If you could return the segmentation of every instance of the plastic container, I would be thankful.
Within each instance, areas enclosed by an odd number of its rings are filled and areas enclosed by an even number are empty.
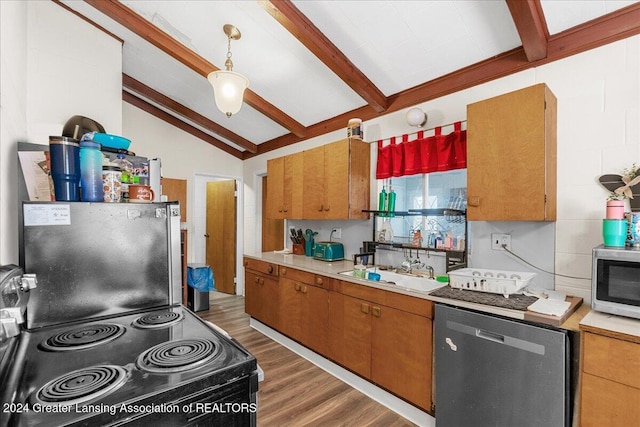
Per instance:
[[[102,171],[102,176],[104,195],[104,202],[120,202],[121,198],[121,184],[120,180],[121,176],[121,168],[114,166],[103,166]]]
[[[603,242],[605,247],[625,247],[627,238],[628,221],[625,219],[603,219]]]
[[[100,143],[102,146],[113,149],[119,149],[128,150],[130,146],[131,141],[128,139],[121,136],[113,135],[104,133],[96,132],[92,132],[93,134],[90,138],[94,141]]]
[[[625,205],[623,200],[611,200],[607,201],[606,208],[606,219],[625,219]]]
[[[88,202],[102,202],[104,198],[102,171],[102,161],[103,157],[101,151],[101,144],[91,141],[82,141],[80,144],[80,154],[81,186],[81,200]]]
[[[476,291],[503,294],[506,298],[510,294],[518,293],[527,286],[536,275],[535,273],[481,269],[471,268],[463,268],[449,273],[449,286],[453,288]]]
[[[363,140],[363,133],[362,120],[357,118],[348,120],[347,133],[347,137],[350,139],[359,140]]]
[[[121,169],[121,202],[129,202],[129,184],[133,184],[133,163],[127,160],[125,154],[118,153],[116,159],[111,163]]]
[[[51,136],[49,142],[49,146],[51,170],[51,175],[54,183],[55,201],[79,201],[79,189],[81,173],[80,168],[80,159],[79,155],[80,147],[79,140],[71,138],[59,136]]]

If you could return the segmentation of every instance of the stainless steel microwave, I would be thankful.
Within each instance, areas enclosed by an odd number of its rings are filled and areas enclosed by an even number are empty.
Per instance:
[[[592,274],[592,308],[598,311],[640,319],[640,249],[628,247],[622,248],[609,248],[601,245],[593,249]]]

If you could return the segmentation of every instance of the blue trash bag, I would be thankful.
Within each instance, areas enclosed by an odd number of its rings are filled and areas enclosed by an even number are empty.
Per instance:
[[[212,268],[208,267],[192,268],[188,268],[187,275],[187,284],[191,287],[197,290],[202,292],[211,291],[215,291],[214,282],[214,278]]]

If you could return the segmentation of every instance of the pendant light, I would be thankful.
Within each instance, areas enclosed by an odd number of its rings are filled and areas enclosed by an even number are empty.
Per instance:
[[[231,41],[240,39],[241,35],[240,31],[234,26],[229,24],[225,24],[222,29],[228,38],[228,49],[226,57],[225,66],[226,70],[220,70],[212,72],[207,77],[214,90],[215,101],[217,108],[229,117],[239,111],[243,102],[243,94],[249,83],[248,79],[244,76],[238,73],[232,71],[233,65],[231,58],[232,54],[230,49]]]

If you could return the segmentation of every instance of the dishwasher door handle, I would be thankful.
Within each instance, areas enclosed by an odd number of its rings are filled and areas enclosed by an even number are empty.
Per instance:
[[[446,327],[451,330],[500,344],[541,355],[545,355],[545,346],[537,343],[512,336],[499,334],[478,328],[474,326],[465,324],[450,320],[446,320]]]
[[[499,343],[504,344],[505,340],[505,339],[504,335],[502,335],[480,329],[476,329],[476,336],[480,338]]]

